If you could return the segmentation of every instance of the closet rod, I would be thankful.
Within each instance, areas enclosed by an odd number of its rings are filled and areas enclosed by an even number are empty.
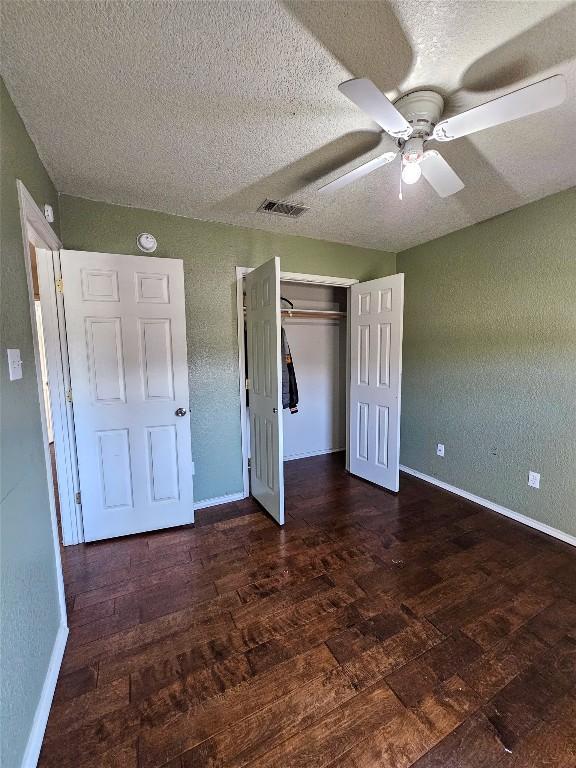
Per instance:
[[[301,309],[286,309],[282,308],[281,311],[282,316],[293,317],[299,317],[336,319],[345,318],[347,313],[345,312],[333,310]],[[246,307],[244,307],[244,313],[246,313]]]
[[[284,316],[293,317],[299,317],[339,319],[346,317],[346,313],[341,311],[329,310],[299,309],[287,310],[283,309],[280,313]]]

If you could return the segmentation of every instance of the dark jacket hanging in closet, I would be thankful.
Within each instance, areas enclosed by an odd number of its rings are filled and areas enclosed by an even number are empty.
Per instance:
[[[283,409],[289,408],[291,413],[297,413],[299,400],[297,383],[290,349],[284,328],[282,326],[281,331],[281,347],[282,369],[282,403]]]

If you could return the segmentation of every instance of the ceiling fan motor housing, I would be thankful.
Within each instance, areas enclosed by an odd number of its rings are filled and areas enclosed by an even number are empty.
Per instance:
[[[437,92],[426,90],[412,92],[402,97],[393,104],[412,127],[413,131],[409,141],[415,138],[427,140],[431,136],[435,125],[440,119],[444,108],[444,100]]]

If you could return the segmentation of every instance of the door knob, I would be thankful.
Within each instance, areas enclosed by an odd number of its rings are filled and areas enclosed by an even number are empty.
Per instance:
[[[175,411],[175,415],[179,417],[182,417],[186,415],[187,411],[185,408],[181,408],[181,407]]]

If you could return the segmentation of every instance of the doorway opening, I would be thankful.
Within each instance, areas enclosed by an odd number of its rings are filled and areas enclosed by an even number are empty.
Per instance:
[[[282,463],[302,458],[346,451],[348,439],[348,394],[349,344],[348,321],[349,287],[359,281],[354,279],[286,272],[281,272],[279,281],[281,322],[293,359],[299,396],[297,413],[287,408],[281,410],[280,419],[282,427],[281,458]],[[245,277],[253,270],[237,266],[237,291],[239,370],[241,397],[241,418],[244,497],[251,494],[250,385],[248,373],[249,358],[246,317],[246,294]]]
[[[49,225],[24,185],[18,179],[17,186],[20,214],[23,255],[27,284],[34,353],[34,371],[25,366],[22,376],[35,376],[37,384],[43,449],[47,484],[50,524],[55,560],[59,604],[60,622],[54,652],[63,653],[68,632],[63,578],[61,564],[59,527],[57,513],[57,505],[63,494],[54,481],[54,464],[50,448],[50,438],[53,434],[54,399],[50,395],[50,415],[48,415],[45,382],[49,382],[47,374],[43,374],[42,359],[46,362],[46,323],[51,321],[43,311],[38,313],[36,301],[43,301],[42,289],[43,279],[42,270],[48,259],[44,259],[60,249],[61,243]],[[49,363],[44,370],[50,368]]]
[[[335,286],[291,283],[281,280],[282,312],[282,324],[295,369],[299,400],[296,413],[287,408],[283,409],[284,461],[310,457],[330,453],[346,451],[346,346],[347,288]]]
[[[28,246],[34,303],[36,332],[38,341],[38,354],[37,369],[40,379],[46,423],[46,430],[47,450],[49,451],[51,468],[51,476],[57,519],[59,539],[62,542],[62,528],[55,442],[54,437],[53,410],[47,356],[47,349],[40,291],[40,283],[38,273],[38,256],[35,245],[29,241]]]
[[[274,357],[264,363],[269,336],[265,319],[259,323],[247,321],[245,342],[247,378],[245,393],[248,472],[251,492],[279,523],[283,524],[285,517],[284,503],[283,466],[290,461],[346,451],[346,388],[347,384],[346,345],[347,289],[343,287],[317,284],[313,285],[280,280],[280,345],[279,400],[273,411],[279,418],[267,418],[266,390],[269,373],[275,372]],[[261,341],[254,339],[255,331]],[[258,324],[263,331],[258,334]]]
[[[84,540],[81,500],[77,468],[74,423],[65,326],[61,268],[61,245],[23,185],[19,185],[24,251],[34,343],[35,367],[42,418],[48,481],[53,498],[58,544],[69,545],[78,543]]]
[[[281,526],[285,518],[284,463],[289,460],[346,451],[346,470],[395,493],[399,488],[399,467],[403,297],[404,275],[398,274],[367,281],[281,272],[279,258],[273,258],[255,269],[237,268],[237,301],[244,496],[252,495]],[[292,362],[298,379],[299,403],[284,391],[287,377],[292,385]]]
[[[346,325],[348,296],[346,287],[322,284],[296,283],[282,279],[280,283],[282,328],[284,340],[290,350],[298,393],[298,404],[291,408],[284,406],[282,411],[283,433],[283,462],[326,454],[346,451],[346,407],[347,329]],[[245,388],[245,428],[248,470],[250,467],[250,387]],[[248,380],[248,347],[245,327],[246,380]]]

